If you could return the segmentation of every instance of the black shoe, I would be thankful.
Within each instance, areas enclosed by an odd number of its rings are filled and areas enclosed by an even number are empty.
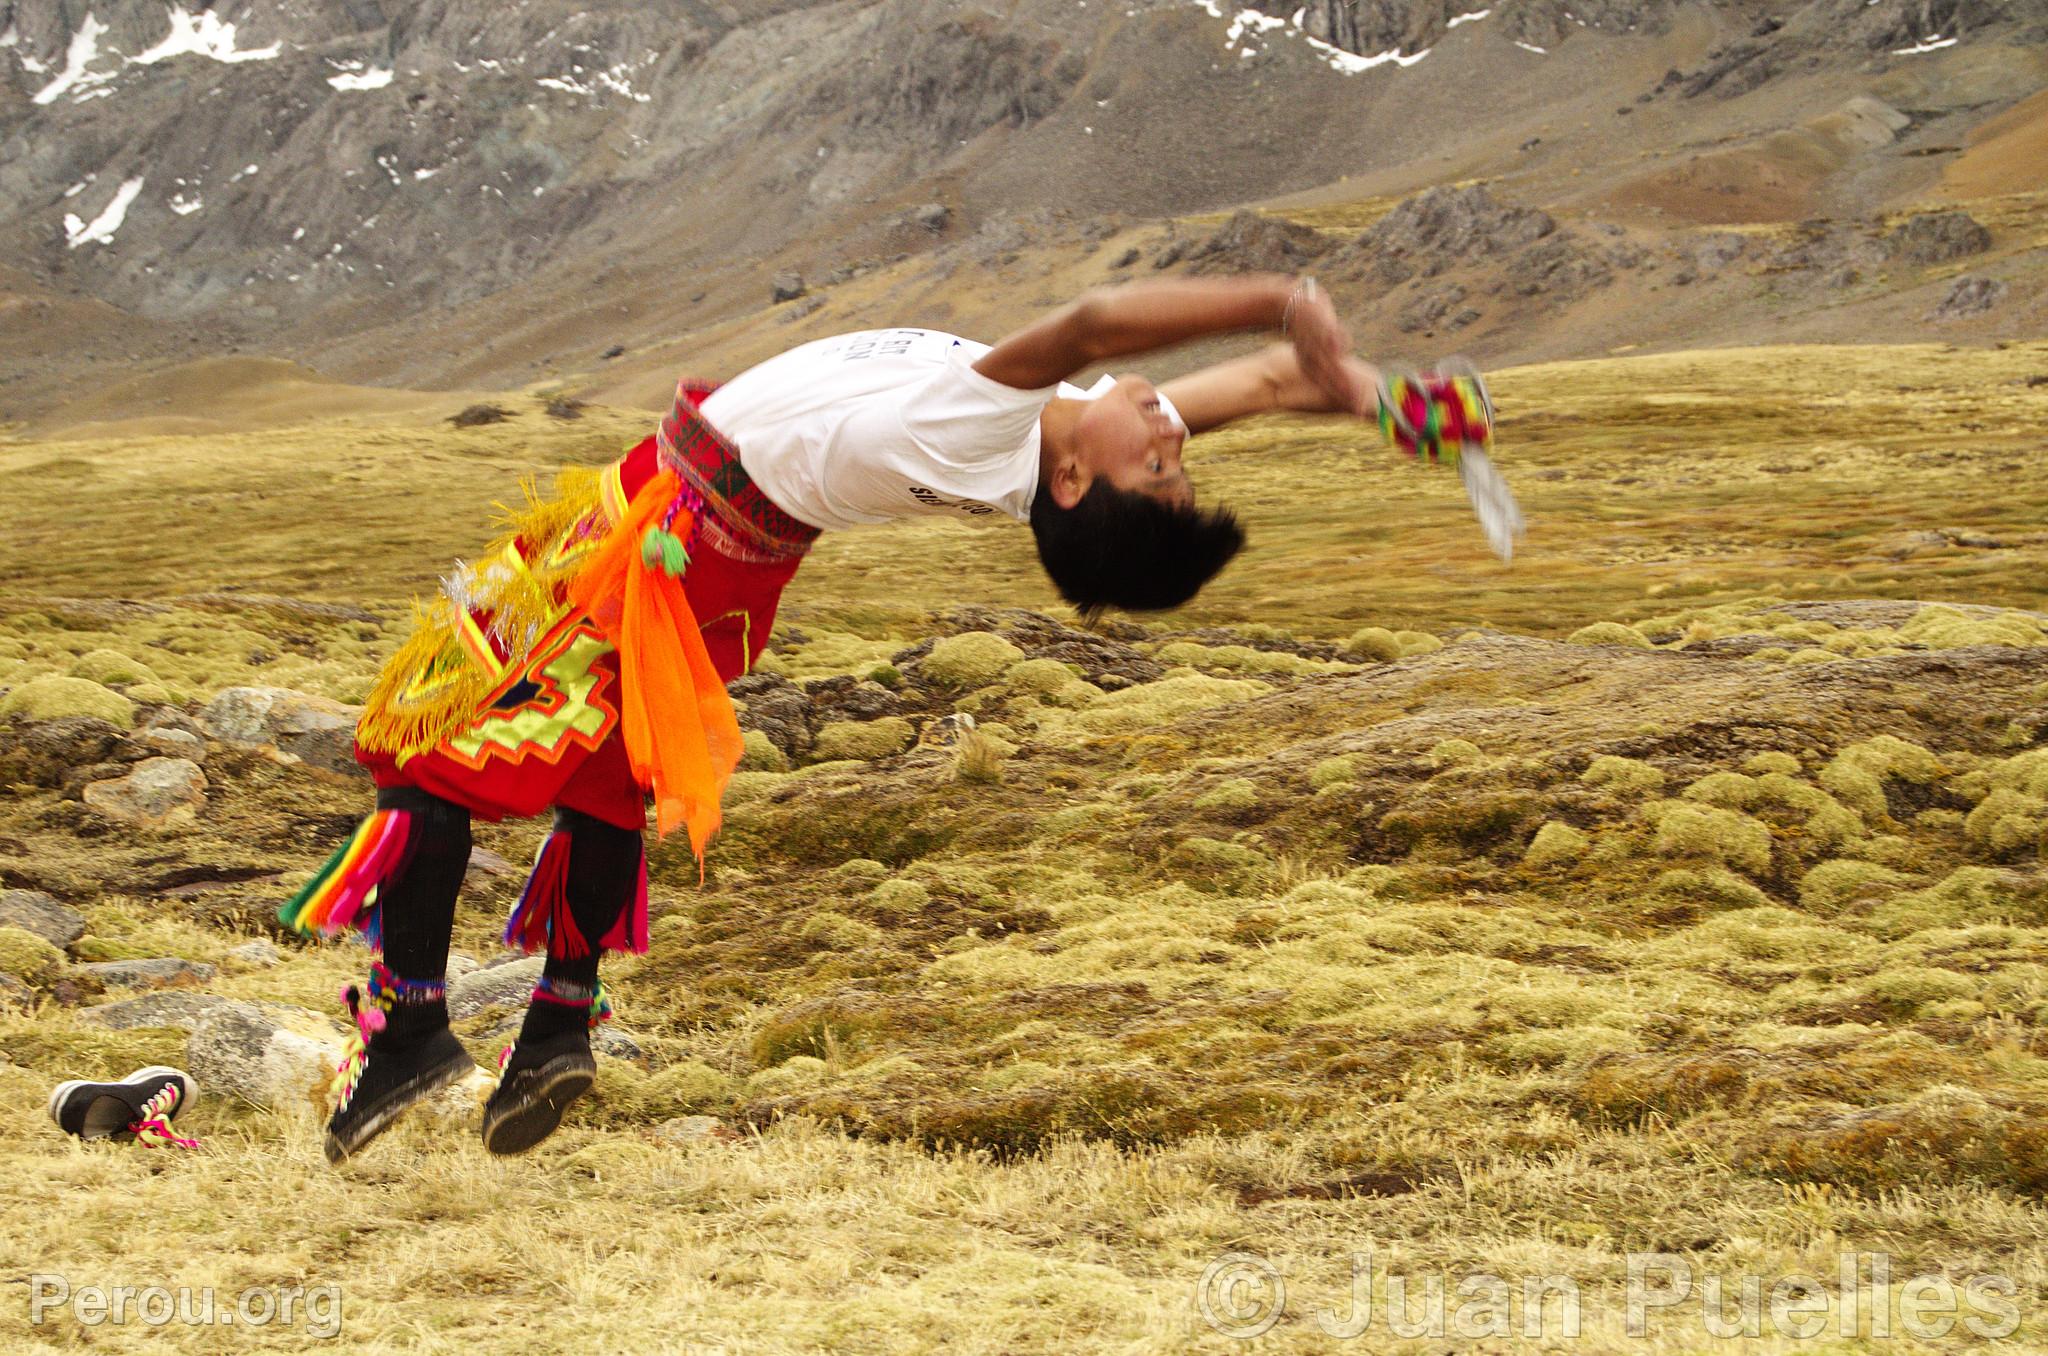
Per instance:
[[[164,1065],[141,1069],[118,1082],[107,1083],[73,1080],[59,1084],[49,1098],[48,1109],[53,1120],[67,1133],[86,1139],[111,1138],[121,1140],[141,1139],[153,1143],[179,1142],[169,1133],[169,1121],[198,1095],[197,1083],[186,1073]]]
[[[425,1030],[401,1031],[398,1019],[371,1038],[358,1059],[353,1048],[338,1080],[337,1106],[330,1120],[324,1146],[328,1161],[337,1165],[357,1152],[408,1108],[440,1088],[462,1078],[476,1067],[474,1060],[446,1025],[445,1008],[435,1003],[439,1023],[425,1024]]]
[[[518,1042],[504,1051],[499,1085],[486,1104],[482,1122],[482,1138],[487,1151],[504,1156],[522,1152],[540,1143],[556,1129],[570,1104],[594,1085],[596,1069],[586,1030],[578,1028],[535,1042]]]

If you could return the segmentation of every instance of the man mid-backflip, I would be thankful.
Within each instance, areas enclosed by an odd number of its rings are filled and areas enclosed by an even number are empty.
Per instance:
[[[657,432],[603,472],[565,471],[551,499],[535,496],[478,564],[458,567],[383,672],[357,729],[357,756],[378,784],[376,810],[281,915],[307,933],[360,925],[381,952],[366,985],[344,995],[358,1027],[336,1079],[325,1153],[343,1161],[417,1100],[475,1067],[449,1028],[443,981],[457,896],[471,849],[471,820],[554,813],[554,824],[505,931],[508,943],[546,952],[545,966],[482,1120],[487,1149],[511,1154],[541,1141],[595,1077],[588,1032],[609,1012],[597,975],[602,950],[645,951],[648,913],[642,831],[651,795],[661,834],[683,826],[701,862],[742,742],[725,684],[747,671],[765,646],[781,592],[818,532],[929,514],[1028,520],[1051,582],[1078,609],[1166,610],[1186,602],[1240,550],[1244,536],[1229,511],[1198,509],[1181,458],[1186,436],[1270,410],[1387,418],[1380,375],[1351,354],[1349,333],[1313,280],[1271,276],[1141,283],[1091,292],[989,347],[939,331],[910,328],[861,332],[801,345],[714,389],[685,384]],[[1132,374],[1077,388],[1065,380],[1094,365],[1215,334],[1277,330],[1284,342],[1158,386]],[[1476,380],[1462,377],[1409,387],[1410,426],[1479,439],[1487,416]]]

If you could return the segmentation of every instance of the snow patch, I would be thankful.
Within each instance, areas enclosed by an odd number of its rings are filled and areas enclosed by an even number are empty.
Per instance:
[[[1518,40],[1514,40],[1513,45],[1526,51],[1541,55],[1548,53],[1546,48],[1525,43]]]
[[[97,175],[88,175],[86,178],[71,186],[65,190],[62,196],[65,199],[70,199],[83,191],[96,179]]]
[[[275,59],[280,54],[282,43],[274,43],[267,47],[238,50],[235,44],[237,25],[221,21],[210,8],[196,15],[179,8],[169,7],[167,13],[171,27],[166,37],[144,52],[130,59],[135,64],[148,65],[180,55],[195,55],[226,63]]]
[[[172,198],[168,205],[173,212],[181,217],[200,211],[203,206],[203,200],[198,198],[186,199],[182,194]]]
[[[107,206],[89,223],[82,222],[77,216],[67,214],[64,219],[68,247],[74,249],[89,243],[109,243],[123,224],[128,210],[143,187],[144,178],[137,177],[123,182]]]
[[[1447,28],[1455,28],[1466,23],[1485,19],[1492,12],[1490,8],[1458,14],[1451,17],[1447,23]]]
[[[440,172],[443,167],[427,168],[422,167],[413,170],[413,178],[416,182],[430,179]]]
[[[73,34],[67,49],[65,68],[31,100],[38,105],[47,105],[73,89],[112,78],[108,75],[88,76],[87,69],[98,56],[98,38],[110,31],[109,27],[99,22],[94,14],[88,12],[78,30]]]
[[[337,90],[352,91],[364,91],[380,89],[390,85],[394,78],[394,70],[389,68],[373,68],[360,73],[348,72],[328,78],[328,83]]]
[[[1927,53],[1956,45],[1959,41],[1959,37],[1944,38],[1934,37],[1914,46],[1893,50],[1893,55],[1907,55]]]
[[[1300,37],[1333,68],[1345,74],[1355,74],[1390,63],[1402,67],[1412,66],[1428,55],[1429,48],[1409,56],[1396,49],[1368,56],[1352,53],[1305,32],[1302,25],[1306,15],[1305,7],[1296,10],[1291,18],[1266,14],[1258,10],[1244,9],[1227,16],[1219,0],[1191,0],[1214,18],[1231,20],[1226,35],[1226,50],[1237,50],[1243,60],[1255,56],[1260,49],[1252,44],[1277,30],[1290,32]]]

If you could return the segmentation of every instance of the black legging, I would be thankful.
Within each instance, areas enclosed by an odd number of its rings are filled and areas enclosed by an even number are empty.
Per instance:
[[[395,876],[380,888],[378,905],[385,963],[396,976],[433,981],[445,975],[456,904],[472,847],[471,818],[467,808],[414,787],[380,789],[376,807],[409,811],[413,819],[409,857]],[[600,943],[635,898],[642,851],[641,832],[619,828],[581,812],[557,807],[553,830],[571,836],[567,894],[574,921],[591,948],[585,956],[571,960],[557,955],[552,945],[543,971],[552,978],[595,985]]]

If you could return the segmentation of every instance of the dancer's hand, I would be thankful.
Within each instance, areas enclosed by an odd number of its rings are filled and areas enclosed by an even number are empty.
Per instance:
[[[1283,319],[1283,329],[1297,359],[1301,375],[1325,397],[1328,410],[1367,417],[1376,406],[1376,397],[1365,375],[1367,369],[1352,356],[1352,338],[1326,294],[1309,278],[1303,278],[1291,293]]]

